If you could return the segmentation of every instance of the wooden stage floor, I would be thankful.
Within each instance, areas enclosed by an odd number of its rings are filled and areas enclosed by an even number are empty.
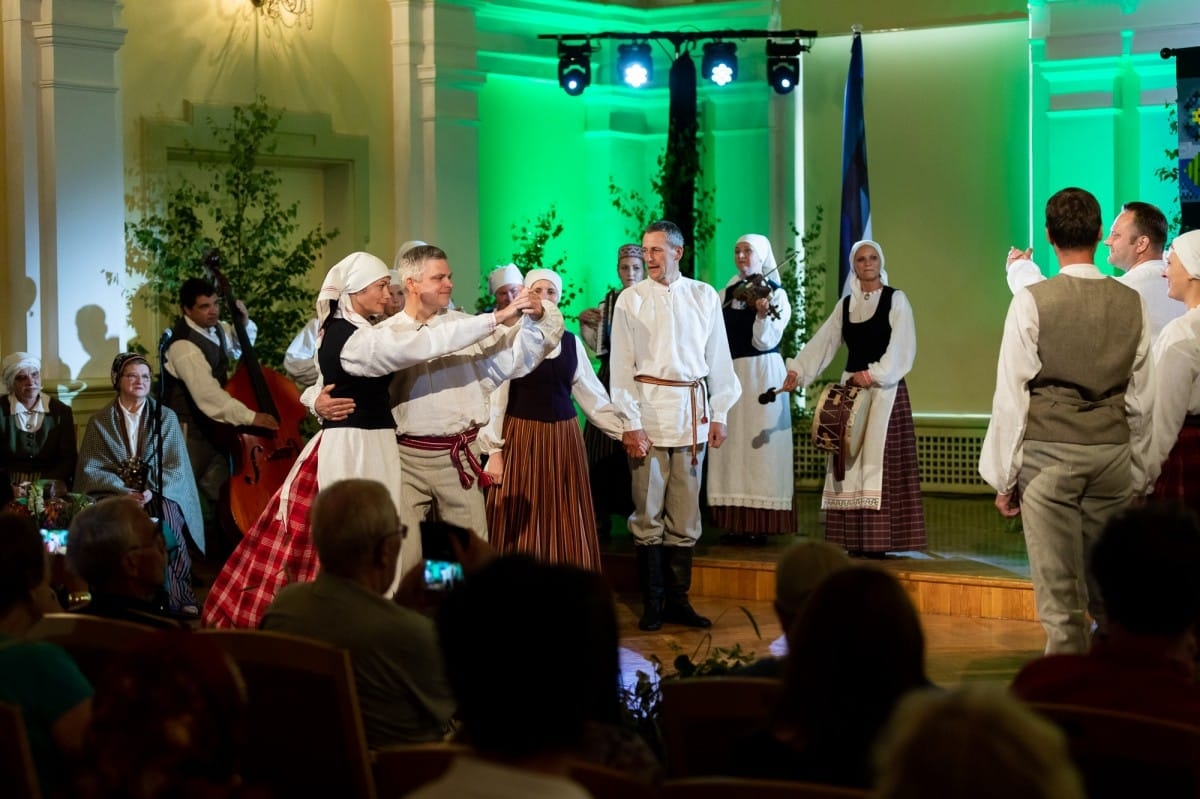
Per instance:
[[[896,553],[881,561],[862,561],[894,572],[920,611],[927,641],[927,665],[930,678],[938,685],[951,686],[967,682],[1006,684],[1024,663],[1042,654],[1045,638],[1035,612],[1023,537],[1018,524],[1001,518],[989,496],[927,495],[924,499],[929,546],[924,552]],[[613,538],[602,543],[603,567],[618,594],[618,618],[622,640],[625,680],[635,679],[636,671],[649,668],[644,658],[655,655],[668,665],[681,652],[699,660],[710,646],[729,647],[737,644],[759,656],[784,652],[779,625],[772,609],[775,563],[784,549],[804,536],[822,537],[818,493],[801,493],[796,496],[800,530],[797,536],[770,537],[763,545],[722,544],[719,530],[706,529],[695,553],[692,599],[698,611],[715,620],[709,633],[670,625],[650,634],[636,629],[641,600],[637,590],[632,540],[614,517]]]
[[[980,618],[1036,620],[1027,556],[1019,523],[1004,519],[995,509],[990,495],[928,495],[923,499],[929,547],[921,552],[892,553],[882,561],[864,561],[896,573],[922,613]],[[802,492],[796,498],[800,529],[797,536],[772,536],[759,545],[722,543],[720,530],[706,529],[695,550],[693,594],[702,597],[769,601],[773,599],[775,564],[785,548],[807,536],[822,537],[818,493]],[[615,517],[613,537],[602,545],[604,569],[617,591],[637,591],[632,539]]]

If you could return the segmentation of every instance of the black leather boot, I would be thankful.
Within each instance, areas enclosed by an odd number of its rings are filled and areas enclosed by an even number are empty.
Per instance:
[[[693,547],[663,547],[664,576],[666,587],[665,607],[662,616],[663,621],[697,628],[706,629],[712,626],[711,620],[698,614],[690,604],[688,597],[691,581],[693,554]]]
[[[644,610],[638,625],[639,629],[646,631],[656,631],[662,628],[664,603],[663,560],[664,547],[660,544],[635,546],[639,583],[643,598]]]

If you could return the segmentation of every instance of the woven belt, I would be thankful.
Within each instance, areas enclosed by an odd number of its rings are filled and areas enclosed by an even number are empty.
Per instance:
[[[481,487],[489,487],[492,483],[491,479],[484,471],[482,465],[471,449],[469,445],[476,440],[478,429],[474,428],[462,433],[446,436],[420,436],[405,434],[397,434],[397,444],[414,449],[435,452],[448,451],[450,459],[457,471],[463,489],[470,489],[478,478]],[[467,472],[468,465],[473,474]]]
[[[705,387],[702,379],[691,381],[672,380],[645,375],[635,375],[635,382],[659,386],[677,387],[689,389],[692,421],[692,465],[698,465],[698,426],[709,422],[707,415],[707,399]],[[699,403],[704,409],[702,413],[698,411],[698,396]]]

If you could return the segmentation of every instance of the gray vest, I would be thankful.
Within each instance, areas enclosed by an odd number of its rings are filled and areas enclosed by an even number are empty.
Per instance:
[[[1029,287],[1038,311],[1038,354],[1043,367],[1030,383],[1030,403],[1024,439],[1079,444],[1128,444],[1130,434],[1125,411],[1125,391],[1130,377],[1144,320],[1140,294],[1113,279],[1087,279],[1061,275]]]

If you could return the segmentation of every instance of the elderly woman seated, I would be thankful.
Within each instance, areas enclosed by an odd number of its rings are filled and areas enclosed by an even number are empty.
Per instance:
[[[192,615],[198,611],[191,584],[191,562],[185,537],[189,534],[202,552],[204,548],[203,525],[200,502],[180,425],[174,412],[149,398],[151,374],[147,359],[136,353],[122,353],[115,358],[110,375],[118,396],[90,418],[84,435],[75,482],[75,489],[95,497],[124,496],[134,501],[160,522],[168,553],[167,588],[170,610]]]
[[[72,571],[88,582],[92,601],[77,610],[81,613],[132,622],[159,628],[174,629],[188,626],[185,621],[169,609],[164,584],[167,561],[167,548],[160,530],[135,499],[111,496],[84,509],[72,520],[68,539],[67,564]]]
[[[66,652],[56,645],[43,641],[25,640],[26,634],[46,612],[62,612],[49,587],[43,540],[33,520],[28,516],[5,512],[0,514],[0,701],[20,707],[44,795],[51,795],[60,784],[66,760],[80,751],[91,714],[92,687]]]
[[[76,466],[76,446],[74,420],[70,407],[42,392],[40,360],[26,352],[16,352],[5,357],[1,363],[6,394],[0,397],[0,506],[14,498],[14,486],[42,479],[62,480],[64,490],[70,485]]]

